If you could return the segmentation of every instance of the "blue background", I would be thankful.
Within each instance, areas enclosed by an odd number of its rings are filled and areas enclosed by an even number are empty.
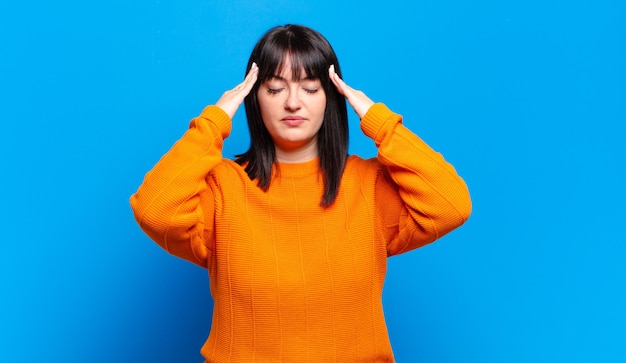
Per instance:
[[[346,82],[405,116],[405,124],[446,156],[468,183],[475,207],[468,223],[433,245],[390,259],[384,302],[392,342],[398,362],[626,362],[626,239],[622,233],[625,219],[626,3],[622,1],[459,0],[419,1],[217,1],[25,1],[3,1],[0,6],[0,169],[2,173],[0,259],[0,362],[201,362],[199,350],[209,331],[212,305],[205,271],[160,251],[136,226],[127,201],[155,162],[185,130],[190,119],[240,81],[252,46],[267,28],[286,23],[303,23],[319,30],[331,41],[340,59]],[[226,157],[245,150],[249,143],[243,110],[239,110],[225,150]],[[360,134],[357,117],[351,112],[351,152],[367,157],[376,155],[372,142]]]

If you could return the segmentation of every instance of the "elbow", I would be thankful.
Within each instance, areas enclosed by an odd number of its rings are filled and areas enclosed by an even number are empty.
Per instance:
[[[130,206],[136,221],[140,226],[142,225],[143,215],[146,213],[143,211],[147,210],[146,206],[147,207],[138,194],[133,194],[130,198],[129,203],[130,201]]]
[[[466,193],[466,196],[460,204],[460,208],[458,208],[460,214],[463,221],[463,223],[468,220],[472,212],[472,202],[469,193]]]
[[[451,229],[454,229],[464,224],[469,218],[472,212],[472,201],[469,193],[467,188],[463,188],[463,189],[451,195],[452,197],[447,199],[448,207],[447,205],[448,212],[450,217],[455,216],[448,220],[450,224]]]
[[[436,224],[435,239],[437,239],[451,232],[464,224],[470,217],[472,210],[472,204],[469,196],[466,198],[460,198],[449,204],[447,211],[444,215],[447,216],[440,220],[440,223]]]
[[[469,218],[472,212],[472,202],[468,186],[462,178],[458,177],[456,185],[453,189],[450,190],[449,199],[454,208],[457,212],[461,222],[460,222],[459,226],[465,223]]]
[[[466,187],[464,192],[459,194],[457,199],[455,203],[455,208],[459,215],[460,219],[459,226],[465,223],[469,218],[472,212],[472,201],[469,193]]]
[[[148,207],[147,203],[137,194],[133,194],[130,199],[130,205],[135,219],[140,228],[154,241],[160,244],[160,236],[164,234],[162,223],[159,223],[159,219],[153,209]]]

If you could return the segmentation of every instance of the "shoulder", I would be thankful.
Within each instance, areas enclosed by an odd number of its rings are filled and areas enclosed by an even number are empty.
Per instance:
[[[233,183],[237,181],[245,181],[249,179],[245,170],[245,165],[242,166],[233,160],[224,158],[220,163],[213,168],[209,174],[209,178],[222,184],[228,184]]]
[[[344,180],[348,181],[351,183],[355,182],[365,186],[366,184],[376,188],[382,187],[385,188],[388,186],[395,188],[395,183],[391,177],[390,172],[387,167],[383,164],[375,157],[365,159],[358,156],[354,155],[349,157],[346,166],[344,173]]]
[[[378,168],[382,165],[376,157],[368,158],[364,158],[360,156],[356,155],[349,155],[346,164],[346,168],[350,167],[353,168]]]
[[[347,160],[345,169],[344,174],[349,177],[355,175],[359,175],[362,177],[369,177],[374,176],[378,174],[384,170],[384,165],[381,164],[377,158],[363,158],[357,155],[350,155]]]

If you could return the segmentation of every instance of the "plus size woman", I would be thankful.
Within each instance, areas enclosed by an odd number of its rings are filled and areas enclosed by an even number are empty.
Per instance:
[[[248,61],[245,80],[202,111],[191,123],[187,131],[146,175],[142,185],[130,199],[136,220],[149,237],[170,253],[207,269],[214,306],[210,335],[200,351],[206,362],[394,362],[383,312],[382,293],[388,257],[415,249],[434,241],[464,223],[472,212],[467,186],[450,163],[402,124],[402,117],[343,82],[336,54],[326,39],[315,30],[296,24],[271,28],[256,44]],[[231,120],[244,102],[251,142],[249,149],[232,160],[222,156],[222,147],[232,128]],[[378,147],[378,157],[367,159],[348,154],[347,102],[359,117],[362,132]]]

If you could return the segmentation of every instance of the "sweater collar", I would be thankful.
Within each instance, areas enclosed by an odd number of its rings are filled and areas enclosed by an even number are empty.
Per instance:
[[[301,163],[295,163],[275,162],[274,169],[278,168],[281,176],[288,177],[300,177],[319,173],[319,158],[315,158],[309,161]]]

